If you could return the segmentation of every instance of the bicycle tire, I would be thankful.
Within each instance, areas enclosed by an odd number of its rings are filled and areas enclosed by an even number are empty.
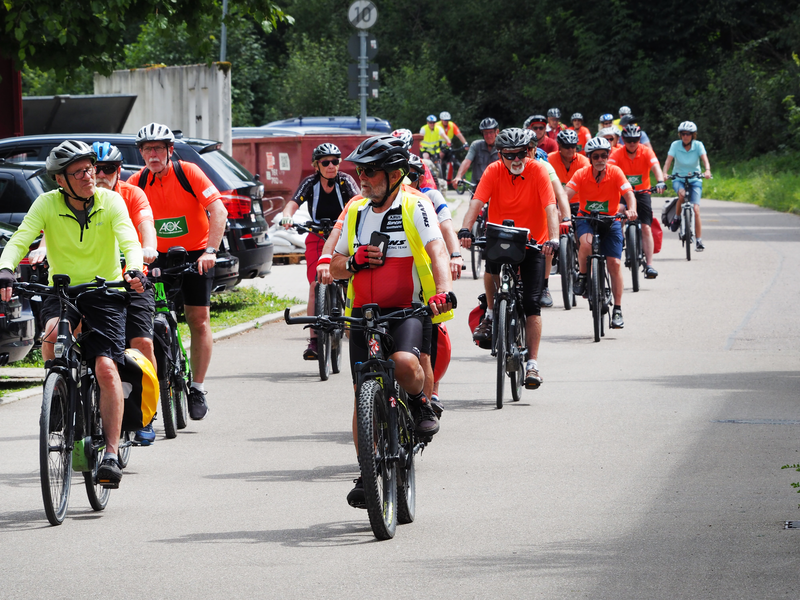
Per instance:
[[[85,434],[92,438],[92,446],[90,462],[91,470],[83,473],[84,482],[89,502],[94,511],[103,511],[107,506],[111,490],[97,484],[97,472],[102,461],[102,446],[96,450],[93,445],[98,442],[104,446],[102,425],[99,412],[99,388],[94,381],[89,395],[90,399],[90,404],[86,426]]]
[[[686,222],[687,224],[685,234],[685,242],[686,260],[691,262],[691,248],[694,236],[694,212],[692,207],[686,212]]]
[[[319,368],[320,380],[325,381],[329,378],[330,372],[330,352],[331,346],[330,335],[326,332],[322,330],[316,331],[317,339],[317,356]],[[330,315],[330,308],[327,290],[329,285],[317,283],[315,290],[315,316]]]
[[[66,442],[69,436],[69,395],[67,380],[60,373],[50,372],[45,381],[40,418],[40,430],[39,451],[41,488],[44,507],[48,521],[55,526],[60,525],[64,520],[68,507],[71,484],[72,467],[71,462],[72,446]]]
[[[121,468],[126,468],[129,463],[133,439],[136,432],[124,431],[122,435],[123,446],[121,443],[118,453],[118,460]]]
[[[188,397],[189,389],[192,379],[191,370],[186,355],[183,350],[182,343],[176,329],[171,340],[177,352],[177,368],[172,374],[172,385],[174,396],[174,400],[176,411],[176,423],[179,430],[185,429],[189,423],[188,408]]]
[[[629,225],[626,229],[626,249],[630,263],[629,263],[632,279],[632,286],[633,292],[639,292],[639,247],[636,232],[637,234],[637,229],[636,225]]]
[[[482,250],[473,244],[472,244],[470,248],[471,263],[473,279],[476,280],[481,277],[483,268],[483,263]],[[478,220],[473,224],[472,233],[474,238],[477,239],[480,235]]]
[[[165,432],[166,439],[174,439],[177,435],[177,414],[178,410],[175,401],[175,392],[171,377],[169,375],[159,381],[161,411]]]
[[[391,539],[395,534],[397,522],[397,463],[387,460],[389,441],[388,409],[383,390],[376,380],[366,380],[358,390],[357,405],[357,431],[360,467],[370,525],[376,538],[380,540]]]
[[[514,334],[512,343],[516,346],[516,351],[518,354],[518,362],[516,370],[510,373],[512,398],[514,402],[520,402],[525,380],[526,363],[525,359],[526,341],[526,325],[525,316],[517,305],[516,313],[512,327]]]
[[[594,341],[599,342],[601,337],[602,319],[603,309],[602,305],[604,299],[600,285],[600,259],[594,257],[591,261],[591,277],[590,281],[591,289],[591,309],[593,320]]]
[[[407,524],[415,521],[416,501],[415,452],[416,439],[414,433],[414,424],[408,409],[408,401],[405,393],[401,391],[401,402],[403,407],[398,410],[399,439],[401,460],[397,464],[397,511],[399,524]]]
[[[341,372],[342,352],[342,340],[344,336],[344,329],[340,326],[330,335],[331,343],[330,355],[331,369],[332,373],[337,374]],[[329,286],[331,313],[338,309],[339,314],[344,314],[343,308],[344,302],[342,295],[342,287],[335,283]]]
[[[558,262],[561,281],[562,295],[565,310],[571,310],[574,299],[574,286],[573,265],[574,261],[571,256],[572,252],[571,236],[567,235],[561,235],[560,240]]]
[[[507,300],[503,299],[495,306],[496,324],[495,322],[496,334],[495,341],[497,364],[496,401],[496,405],[498,409],[502,409],[506,374],[506,356],[508,332],[507,327]]]

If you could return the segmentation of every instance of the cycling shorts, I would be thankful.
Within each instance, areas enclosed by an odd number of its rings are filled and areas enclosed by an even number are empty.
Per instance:
[[[181,289],[184,305],[193,306],[210,306],[210,301],[212,290],[215,270],[213,268],[202,275],[193,273],[187,273],[183,275]],[[203,250],[187,251],[187,262],[195,262],[204,252]],[[166,253],[160,253],[154,265],[163,268],[166,263]]]
[[[396,321],[388,323],[388,330],[393,339],[392,347],[384,349],[384,353],[387,357],[396,352],[409,352],[419,358],[421,353],[425,348],[423,341],[426,337],[430,344],[431,334],[431,318],[413,317],[400,321]],[[356,383],[356,372],[354,367],[356,363],[368,360],[369,356],[364,333],[353,329],[350,333],[350,348],[349,352],[352,378]],[[352,317],[357,318],[363,317],[362,308],[353,308]],[[381,314],[387,314],[401,309],[395,308],[381,308]]]
[[[518,265],[522,287],[523,307],[526,317],[539,316],[541,312],[540,300],[545,280],[545,255],[538,251],[533,249],[527,249],[524,260]],[[486,272],[493,275],[499,275],[501,270],[501,264],[486,260]]]
[[[78,308],[77,312],[73,307],[68,307],[67,316],[72,332],[83,321],[82,333],[87,333],[81,340],[80,345],[84,359],[91,364],[92,360],[99,356],[107,357],[119,363],[123,361],[125,346],[126,308],[129,302],[129,296],[126,292],[109,289],[92,291],[83,294],[74,303]],[[40,315],[44,336],[48,333],[46,329],[48,320],[60,318],[61,311],[58,298],[47,295],[43,300]]]
[[[647,194],[638,192],[634,192],[636,203],[638,219],[642,224],[650,226],[653,220],[653,216],[651,198],[650,194]],[[623,197],[620,202],[622,207],[628,207]]]
[[[305,239],[305,257],[307,265],[307,277],[309,284],[313,284],[316,280],[316,268],[326,240],[317,235],[309,233]]]
[[[694,180],[690,180],[689,185],[690,189],[687,191],[686,196],[691,204],[699,206],[702,193],[702,179],[696,179]],[[677,193],[685,188],[684,181],[675,179],[677,180],[673,180],[673,190]]]
[[[130,294],[130,303],[127,309],[126,328],[126,343],[129,347],[131,339],[138,338],[153,339],[153,324],[155,308],[154,293],[154,287],[149,289],[140,294],[135,292]]]
[[[623,245],[623,236],[621,222],[618,220],[610,224],[600,224],[599,231],[601,237],[600,244],[600,253],[606,257],[620,259],[622,255]],[[577,233],[580,238],[587,234],[592,235],[593,231],[590,222],[579,218],[576,222]]]

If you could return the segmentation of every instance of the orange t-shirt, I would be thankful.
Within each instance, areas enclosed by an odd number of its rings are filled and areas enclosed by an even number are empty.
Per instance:
[[[583,155],[576,153],[568,172],[565,166],[558,151],[557,151],[548,154],[548,161],[554,169],[559,180],[564,186],[568,183],[572,176],[581,168],[590,165],[590,160]],[[572,197],[571,203],[580,203],[580,193]]]
[[[581,126],[577,132],[579,140],[577,148],[579,154],[585,156],[585,152],[584,149],[587,143],[592,137],[590,130],[586,126]],[[570,127],[568,128],[574,130],[574,127]]]
[[[142,237],[138,226],[147,221],[154,223],[154,218],[153,213],[146,195],[141,189],[124,181],[118,180],[117,185],[114,191],[118,192],[124,199],[131,219],[139,237],[140,245],[142,242]]]
[[[179,161],[196,197],[184,190],[175,174],[171,164],[166,175],[160,178],[151,174],[144,190],[150,204],[155,220],[159,252],[167,252],[171,246],[182,246],[189,251],[202,250],[208,246],[209,224],[206,208],[213,202],[220,199],[220,193],[199,167],[189,162]],[[137,186],[142,170],[131,176],[128,182]]]
[[[627,191],[631,190],[631,186],[621,169],[615,165],[607,164],[604,175],[598,184],[595,180],[592,171],[592,166],[583,167],[576,172],[566,186],[580,193],[580,210],[585,212],[598,211],[603,214],[617,214],[620,202],[621,195]]]
[[[642,190],[651,188],[650,179],[650,172],[653,165],[658,164],[658,160],[652,149],[645,146],[640,143],[637,148],[635,156],[631,159],[624,146],[614,150],[609,158],[609,164],[614,164],[621,168],[634,190]]]
[[[516,227],[530,229],[529,239],[542,243],[550,239],[547,226],[546,207],[557,203],[547,170],[537,161],[526,159],[525,168],[520,176],[512,176],[501,159],[487,166],[473,197],[485,203],[489,202],[488,222],[500,224],[506,219],[513,219]]]

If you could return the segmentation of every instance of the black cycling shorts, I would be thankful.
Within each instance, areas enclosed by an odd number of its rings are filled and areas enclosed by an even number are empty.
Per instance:
[[[393,321],[388,324],[388,330],[393,339],[393,347],[384,349],[384,354],[387,358],[393,353],[402,351],[413,353],[418,359],[424,350],[424,341],[427,337],[429,345],[431,338],[431,328],[432,324],[430,318],[414,317],[399,321]],[[369,355],[363,331],[352,330],[350,334],[350,346],[349,351],[351,370],[354,384],[356,380],[355,363],[368,361]],[[363,316],[361,307],[353,309],[352,317],[359,318]],[[397,308],[381,308],[381,314],[387,314],[401,309]],[[425,352],[430,354],[430,344]]]
[[[539,303],[544,286],[545,276],[545,255],[538,251],[533,249],[527,249],[524,260],[518,265],[520,277],[522,283],[523,301],[523,307],[526,317],[541,315],[541,307]],[[486,272],[493,275],[499,275],[501,270],[501,264],[486,260]]]
[[[99,356],[105,356],[117,362],[122,362],[126,346],[125,339],[126,309],[129,302],[129,296],[126,292],[108,289],[88,292],[81,295],[76,304],[80,312],[70,307],[67,314],[72,331],[83,321],[82,333],[88,333],[80,342],[84,359],[88,362]],[[60,318],[60,301],[52,296],[45,296],[43,300],[40,315],[44,335],[48,333],[45,329],[48,320]]]
[[[634,192],[636,200],[638,220],[644,225],[652,226],[653,216],[651,199],[651,195],[649,194],[638,192]],[[623,197],[620,202],[621,209],[624,210],[628,207]]]
[[[130,294],[130,303],[127,309],[126,328],[126,343],[130,346],[130,341],[135,338],[142,338],[153,339],[153,324],[155,308],[154,293],[152,286],[150,289],[146,290],[141,294],[134,292]]]
[[[190,306],[210,306],[210,300],[212,291],[214,275],[215,270],[213,268],[202,275],[191,273],[184,274],[181,288],[184,304]],[[204,250],[188,251],[187,262],[195,262],[204,252]],[[163,268],[166,263],[166,258],[167,254],[159,252],[159,256],[154,265]]]

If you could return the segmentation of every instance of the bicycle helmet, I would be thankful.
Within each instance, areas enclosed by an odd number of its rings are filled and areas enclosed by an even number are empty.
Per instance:
[[[641,136],[641,129],[638,125],[634,124],[627,124],[622,131],[622,135],[623,139],[639,139]]]
[[[341,157],[341,152],[339,148],[335,145],[331,143],[323,143],[318,146],[313,150],[312,157],[312,161],[316,161],[325,156],[332,156]]]
[[[485,118],[480,122],[479,129],[483,131],[484,130],[490,130],[498,128],[498,124],[496,120],[492,118]]]
[[[616,135],[616,132],[615,132],[613,127],[607,127],[599,130],[597,136],[599,137],[612,136]]]
[[[636,120],[636,117],[632,115],[627,115],[620,118],[620,127],[624,128],[626,126],[631,124],[635,124]]]
[[[678,127],[678,132],[686,132],[695,133],[697,132],[697,128],[696,124],[690,121],[683,121]]]
[[[605,113],[600,116],[599,120],[600,122],[613,121],[613,115],[610,113]]]
[[[407,170],[409,163],[409,153],[401,139],[390,135],[372,136],[364,141],[345,159],[359,166],[367,166],[386,171],[400,169]]]
[[[535,159],[540,161],[549,162],[548,154],[541,148],[536,148],[535,155]]]
[[[64,173],[69,165],[81,159],[90,159],[93,165],[97,162],[97,157],[92,147],[82,141],[70,140],[66,140],[51,150],[46,160],[46,168],[48,175],[53,176]]]
[[[531,124],[536,123],[547,123],[547,120],[545,116],[540,114],[532,115],[525,121],[523,128],[525,129],[529,128]]]
[[[569,129],[563,130],[557,134],[556,140],[559,146],[570,147],[576,147],[579,142],[577,133],[574,130]]]
[[[401,140],[405,144],[406,149],[410,149],[413,144],[413,135],[411,131],[407,129],[398,129],[393,131],[391,135]]]
[[[440,121],[450,121],[451,117],[450,113],[446,111],[442,111],[439,116]]]
[[[424,165],[421,158],[417,155],[413,153],[409,153],[409,157],[408,162],[410,170],[412,170],[420,174],[424,174]]]
[[[526,133],[527,147],[530,149],[536,148],[538,144],[538,141],[533,131],[529,129],[522,130]]]
[[[432,114],[427,117],[427,122],[434,123],[438,120],[437,119],[435,115]]]
[[[530,137],[530,133],[523,129],[517,128],[508,128],[501,131],[496,138],[495,145],[498,150],[509,148],[524,148],[528,146]]]
[[[115,146],[107,142],[94,142],[92,146],[97,158],[97,162],[110,163],[114,163],[119,166],[123,161],[123,157],[121,151]]]
[[[610,152],[611,148],[611,145],[608,140],[598,134],[598,136],[591,139],[587,142],[585,148],[585,152],[587,157],[591,156],[592,153],[599,150],[605,150]]]
[[[625,115],[631,115],[632,111],[630,107],[627,106],[623,106],[619,108],[619,113],[620,117],[621,117]]]
[[[577,120],[584,121],[584,117],[583,117],[582,113],[574,113],[571,117],[571,121]]]
[[[138,147],[149,141],[163,141],[167,142],[169,146],[173,145],[175,137],[171,130],[165,125],[153,122],[141,128],[137,134],[135,142]]]
[[[552,108],[547,111],[547,117],[553,117],[559,119],[561,118],[561,111],[557,108]]]

